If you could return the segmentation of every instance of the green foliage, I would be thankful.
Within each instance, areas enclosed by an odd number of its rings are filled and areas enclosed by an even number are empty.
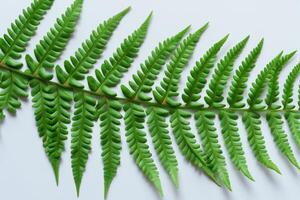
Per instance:
[[[98,108],[101,130],[101,138],[102,154],[102,158],[104,165],[104,187],[105,195],[104,193],[105,198],[106,198],[110,185],[117,172],[117,168],[119,167],[120,163],[121,144],[120,127],[119,129],[120,123],[120,119],[122,119],[120,112],[122,108],[121,104],[117,101],[110,101],[107,99],[100,99],[97,108]]]
[[[63,71],[61,67],[57,66],[56,69],[56,74],[59,82],[65,85],[69,85],[73,87],[77,87],[82,88],[83,86],[79,81],[84,79],[84,75],[88,73],[90,68],[92,68],[96,62],[101,56],[106,46],[114,31],[117,27],[124,16],[129,12],[130,8],[127,8],[106,21],[102,23],[94,30],[90,36],[90,38],[85,41],[79,49],[75,52],[75,56],[71,56],[70,61],[66,60],[64,63],[64,67],[67,72]]]
[[[245,156],[244,155],[244,151],[240,139],[238,125],[237,127],[238,114],[236,113],[224,110],[225,111],[221,111],[219,116],[220,118],[222,130],[222,134],[224,138],[225,144],[228,151],[231,159],[236,168],[239,170],[247,177],[251,180],[254,180],[248,169]],[[246,84],[248,80],[251,71],[255,66],[255,64],[260,54],[263,44],[263,39],[259,43],[250,53],[244,60],[236,71],[234,76],[230,87],[227,100],[228,104],[231,108],[242,108],[246,106],[243,102],[243,97],[244,91],[247,86]]]
[[[125,122],[126,130],[126,140],[130,150],[130,154],[133,156],[134,160],[138,166],[143,172],[145,175],[158,191],[163,196],[163,191],[162,189],[158,171],[156,166],[152,158],[152,156],[149,150],[149,146],[148,146],[145,132],[142,130],[144,129],[145,113],[144,108],[138,105],[129,103],[124,106],[125,114],[124,118]]]
[[[163,41],[163,42],[159,43],[157,47],[152,51],[150,56],[145,60],[144,64],[141,64],[140,69],[137,73],[132,76],[133,80],[129,82],[132,92],[126,86],[122,85],[121,88],[124,95],[128,98],[135,98],[139,99],[143,101],[149,101],[152,99],[146,95],[152,91],[152,87],[160,72],[162,67],[175,49],[180,41],[189,29],[191,27],[187,27],[187,28],[180,32],[176,35]]]
[[[181,152],[185,157],[188,161],[190,161],[193,165],[199,169],[203,170],[213,181],[217,181],[214,174],[212,170],[208,167],[206,163],[204,154],[200,148],[200,146],[197,142],[194,135],[191,132],[190,124],[188,120],[191,116],[191,114],[183,110],[177,109],[171,114],[171,116],[170,121],[174,136],[175,136],[176,142]]]
[[[197,105],[197,102],[200,98],[200,94],[204,87],[205,87],[207,80],[206,80],[212,67],[214,67],[215,62],[217,58],[217,55],[221,48],[224,44],[226,41],[228,37],[228,35],[226,36],[216,43],[205,53],[203,57],[201,57],[199,61],[197,61],[195,65],[191,71],[187,82],[185,90],[184,88],[184,93],[182,96],[183,101],[187,104],[192,104]]]
[[[173,106],[177,106],[180,104],[173,98],[178,96],[178,90],[180,78],[180,75],[187,64],[192,55],[197,44],[201,36],[207,28],[209,24],[206,24],[194,33],[190,34],[179,46],[176,50],[174,54],[171,58],[171,60],[167,67],[164,78],[161,82],[159,87],[158,87],[153,91],[153,95],[156,101],[161,104],[167,104]]]
[[[22,76],[18,75],[15,74],[10,71],[6,70],[1,71],[1,76],[0,89],[1,87],[0,96],[0,119],[3,119],[5,116],[3,112],[3,110],[7,110],[12,113],[16,113],[17,109],[21,108],[21,103],[20,98],[25,98],[28,96],[27,92],[28,84],[28,80]]]
[[[79,194],[81,182],[88,158],[88,154],[89,154],[91,150],[92,128],[95,120],[96,112],[95,106],[96,102],[94,98],[90,95],[84,92],[79,92],[74,94],[75,108],[74,115],[72,119],[72,127],[71,154],[72,166],[73,174],[77,192],[77,196]]]
[[[293,69],[288,76],[284,85],[283,95],[282,100],[283,108],[288,110],[289,109],[293,109],[296,107],[292,104],[293,102],[293,90],[295,83],[296,80],[299,75],[300,71],[300,64],[297,64]],[[286,112],[285,115],[284,115],[288,123],[289,128],[296,143],[299,148],[300,146],[300,134],[298,134],[300,130],[300,114],[296,112]]]
[[[231,49],[228,52],[223,59],[219,62],[217,67],[214,72],[213,76],[209,84],[209,88],[206,92],[207,94],[208,95],[204,97],[206,103],[211,107],[215,107],[217,108],[224,107],[225,105],[221,103],[224,99],[223,95],[226,84],[230,76],[230,74],[233,69],[235,60],[236,60],[242,51],[246,44],[249,38],[249,36],[248,36],[235,46]]]
[[[121,138],[121,119],[125,120],[125,138],[134,161],[145,176],[162,196],[163,191],[157,167],[152,157],[145,130],[149,130],[153,145],[160,162],[176,187],[179,185],[179,167],[169,131],[171,129],[178,149],[188,162],[204,173],[218,185],[223,185],[231,191],[230,179],[226,168],[226,164],[216,127],[217,115],[225,145],[233,165],[250,180],[254,179],[249,171],[240,136],[241,132],[237,124],[240,116],[246,129],[248,142],[257,160],[266,167],[280,173],[279,169],[269,155],[261,128],[263,115],[265,116],[275,143],[278,149],[296,168],[300,168],[288,139],[288,133],[283,125],[286,119],[290,132],[298,147],[300,147],[300,113],[298,108],[300,103],[300,89],[297,108],[294,103],[294,87],[300,72],[300,64],[295,66],[286,79],[282,93],[282,101],[279,102],[280,93],[279,80],[282,70],[294,56],[295,52],[284,55],[282,51],[266,65],[257,76],[248,91],[246,86],[262,50],[263,40],[246,56],[236,70],[230,83],[228,83],[237,60],[250,37],[244,39],[228,51],[222,59],[218,60],[218,55],[227,39],[228,35],[217,42],[196,62],[191,70],[182,94],[179,87],[182,74],[190,59],[201,36],[207,28],[208,24],[184,38],[190,27],[188,27],[158,44],[132,77],[127,86],[121,85],[121,89],[125,97],[118,96],[114,87],[119,86],[122,78],[134,61],[146,37],[152,14],[150,14],[140,27],[127,37],[111,57],[103,62],[95,77],[89,76],[87,81],[90,90],[84,88],[82,81],[98,61],[115,30],[130,8],[125,9],[99,25],[70,59],[64,62],[64,67],[56,66],[54,75],[52,71],[73,33],[82,8],[83,0],[74,0],[73,3],[39,43],[34,50],[34,56],[26,55],[26,62],[28,69],[24,72],[20,70],[22,66],[19,60],[43,17],[52,4],[53,0],[33,0],[31,6],[25,9],[0,40],[0,118],[4,119],[6,111],[14,114],[21,105],[21,100],[27,98],[28,86],[30,86],[36,124],[40,136],[47,156],[53,168],[57,184],[59,180],[59,168],[68,133],[68,124],[72,124],[71,133],[71,158],[74,181],[78,195],[91,148],[93,126],[96,121],[100,120],[101,155],[104,167],[104,195],[106,199],[110,187],[120,165],[122,145]],[[191,120],[195,121],[200,141],[199,143],[191,129]],[[157,88],[152,89],[165,65],[164,76]],[[203,90],[207,87],[204,99],[206,106],[200,102]],[[151,101],[149,93],[153,93],[155,101]],[[183,105],[177,98],[182,95]],[[146,120],[149,129],[143,128]],[[209,81],[209,74],[215,68]],[[71,108],[74,103],[74,110],[72,115]],[[122,116],[122,107],[126,115]],[[226,96],[227,105],[223,102]]]
[[[203,148],[206,159],[207,164],[221,181],[222,181],[226,188],[230,189],[231,191],[231,186],[228,173],[226,167],[225,159],[223,155],[222,156],[222,151],[220,146],[218,143],[218,136],[216,132],[216,128],[214,127],[214,123],[215,113],[207,111],[198,111],[195,115],[196,125],[198,129],[199,134],[202,140]]]
[[[128,69],[131,65],[138,54],[139,50],[145,39],[148,28],[151,20],[152,12],[140,27],[136,30],[129,36],[123,42],[113,55],[112,57],[107,60],[105,60],[101,67],[101,71],[96,69],[96,76],[97,80],[90,76],[88,80],[91,90],[96,92],[105,94],[111,96],[116,96],[115,92],[109,88],[116,86],[120,81],[124,73],[128,71]]]
[[[168,115],[168,111],[162,108],[156,107],[149,107],[147,110],[148,120],[147,122],[148,124],[152,139],[155,149],[163,166],[169,174],[174,184],[178,187],[178,165],[177,160],[172,147],[172,143],[167,127],[168,129],[168,125],[166,122],[166,118]]]
[[[54,1],[55,0],[34,0],[31,4],[31,6],[23,10],[23,12],[15,21],[3,36],[0,40],[0,49],[2,50],[2,54],[0,51],[0,57],[1,63],[5,64],[11,67],[19,69],[23,65],[15,60],[20,59],[21,53],[25,51],[27,45],[30,39],[34,36],[38,26],[46,13],[51,7]]]
[[[44,37],[36,47],[34,53],[36,60],[35,60],[29,55],[26,56],[27,65],[30,71],[30,73],[36,76],[39,76],[44,79],[49,80],[53,78],[53,75],[46,70],[52,69],[55,63],[54,63],[57,59],[62,53],[70,38],[75,29],[76,23],[80,15],[81,10],[83,2],[83,0],[75,0],[73,4],[68,8],[61,18],[57,19],[56,23]]]
[[[67,138],[68,133],[67,126],[70,122],[70,106],[72,99],[72,93],[64,89],[55,87],[52,85],[46,85],[42,80],[32,79],[30,83],[33,106],[35,111],[35,119],[39,134],[42,139],[45,150],[53,168],[57,184],[59,180],[59,167],[61,155],[64,149],[64,142]],[[26,56],[27,67],[29,68],[28,73],[46,80],[52,79],[53,75],[48,70],[54,67],[56,61],[62,53],[66,46],[75,28],[76,23],[80,15],[83,1],[81,0],[75,0],[73,4],[71,5],[57,22],[44,37],[36,47],[34,51],[36,61],[29,55]]]

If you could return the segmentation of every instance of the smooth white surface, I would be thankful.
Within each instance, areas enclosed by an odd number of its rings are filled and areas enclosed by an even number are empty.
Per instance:
[[[192,31],[209,21],[211,25],[203,36],[192,59],[182,77],[186,77],[194,63],[211,44],[230,32],[230,38],[221,52],[220,57],[234,44],[250,33],[251,37],[245,50],[239,59],[237,65],[263,36],[265,40],[265,45],[257,66],[251,76],[251,81],[267,62],[281,50],[290,51],[299,49],[300,28],[298,24],[300,17],[300,2],[296,0],[229,0],[225,1],[217,0],[154,0],[150,1],[126,0],[121,1],[113,0],[85,0],[81,18],[75,33],[59,63],[74,53],[81,43],[100,22],[128,6],[132,6],[131,12],[124,18],[109,44],[102,58],[96,67],[115,50],[119,43],[141,23],[151,10],[155,11],[147,39],[141,49],[140,55],[122,81],[126,84],[131,76],[157,43],[169,36],[174,34],[189,24],[193,27]],[[70,139],[66,142],[67,150],[64,154],[60,172],[60,186],[56,187],[52,170],[43,150],[41,141],[36,130],[31,101],[24,102],[16,117],[8,115],[0,129],[0,199],[17,200],[21,199],[36,200],[62,200],[77,199],[71,171],[70,158]],[[283,175],[278,175],[263,168],[258,164],[253,155],[246,140],[246,133],[243,125],[240,121],[240,131],[250,170],[256,180],[253,184],[247,180],[234,169],[228,157],[228,152],[224,151],[233,188],[233,192],[229,192],[216,186],[184,160],[175,144],[174,146],[179,164],[180,189],[176,190],[165,172],[159,163],[150,140],[149,141],[151,151],[159,169],[166,200],[194,200],[199,199],[222,200],[247,200],[251,199],[262,200],[270,199],[274,200],[295,199],[299,196],[300,173],[295,170],[279,152],[273,142],[268,128],[264,120],[262,128],[271,157],[281,170]],[[128,152],[124,137],[124,126],[122,121],[122,131],[123,147],[121,163],[117,176],[112,184],[108,200],[159,200],[158,195],[138,170]],[[99,123],[96,123],[93,134],[93,148],[82,183],[80,200],[94,200],[103,199],[103,190],[102,165],[99,141]],[[1,21],[0,34],[4,33],[8,26],[31,1],[27,0],[2,0],[0,16]],[[61,1],[56,0],[52,8],[46,16],[34,38],[31,42],[27,52],[32,54],[34,46],[53,24],[55,18],[59,16],[72,1],[68,0]],[[298,54],[281,75],[281,84],[299,58]],[[289,138],[296,156],[300,159],[300,153],[289,133]],[[182,78],[181,86],[185,85],[186,78]],[[224,150],[223,138],[219,137],[220,142]]]

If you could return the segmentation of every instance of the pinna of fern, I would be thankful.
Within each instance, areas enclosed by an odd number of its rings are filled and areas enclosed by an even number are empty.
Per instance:
[[[75,29],[84,0],[74,0],[72,4],[36,46],[33,55],[25,55],[27,69],[23,72],[21,68],[23,64],[19,61],[27,45],[47,11],[51,7],[53,0],[35,0],[18,18],[0,40],[0,112],[3,120],[5,110],[14,113],[21,107],[22,99],[26,97],[30,87],[36,123],[47,156],[53,168],[57,184],[59,179],[59,168],[62,154],[65,148],[65,141],[68,137],[68,124],[71,124],[71,158],[74,181],[78,195],[91,148],[93,128],[96,121],[100,120],[100,133],[104,178],[104,194],[105,198],[121,163],[122,137],[121,122],[124,118],[126,143],[136,165],[159,193],[163,196],[163,189],[157,165],[153,158],[147,135],[148,131],[159,161],[176,187],[179,186],[179,166],[172,137],[182,155],[196,168],[202,171],[218,185],[223,185],[231,191],[231,185],[224,153],[216,127],[216,120],[220,120],[221,134],[231,161],[236,169],[251,180],[255,180],[249,169],[237,122],[240,116],[245,126],[250,147],[258,162],[268,168],[280,173],[279,169],[269,155],[264,135],[261,130],[262,119],[265,115],[274,142],[281,153],[298,169],[299,165],[283,125],[285,119],[293,138],[300,147],[300,115],[293,101],[294,87],[300,71],[299,64],[294,67],[286,79],[283,91],[280,91],[279,78],[282,70],[294,56],[295,52],[285,54],[281,52],[263,68],[247,92],[247,82],[261,54],[264,40],[260,41],[243,60],[233,74],[237,60],[242,53],[250,37],[248,36],[235,45],[220,59],[218,54],[229,36],[227,35],[215,43],[199,58],[190,71],[181,95],[179,91],[182,73],[188,65],[202,34],[207,30],[208,24],[187,35],[190,26],[159,43],[145,60],[129,82],[120,86],[124,96],[120,98],[114,88],[119,86],[123,77],[133,64],[145,40],[151,19],[152,12],[136,30],[125,39],[116,51],[95,70],[95,76],[87,76],[89,90],[84,88],[83,81],[100,58],[115,30],[130,8],[125,9],[97,26],[90,36],[74,54],[64,62],[62,67],[56,65]],[[153,87],[162,71],[164,75],[157,87]],[[194,120],[198,135],[192,132],[191,120]],[[55,75],[59,82],[52,81]],[[282,101],[280,105],[279,98],[282,92]],[[70,112],[74,102],[74,113]],[[202,95],[205,105],[200,102]],[[208,89],[203,94],[204,87]],[[200,138],[199,144],[196,137]]]

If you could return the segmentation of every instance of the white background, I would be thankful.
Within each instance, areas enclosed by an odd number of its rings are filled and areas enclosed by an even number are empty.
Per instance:
[[[134,72],[158,42],[177,32],[189,24],[193,27],[192,31],[210,21],[210,26],[202,38],[189,65],[183,73],[184,78],[197,59],[216,41],[230,32],[230,38],[221,52],[221,57],[234,44],[249,34],[251,38],[244,52],[239,59],[237,65],[263,36],[265,40],[265,46],[250,81],[254,80],[255,76],[270,59],[283,49],[287,52],[299,49],[300,31],[299,24],[300,14],[299,10],[300,2],[296,0],[229,0],[225,1],[209,0],[154,0],[150,1],[126,0],[86,0],[78,26],[74,35],[58,63],[60,64],[71,55],[89,35],[98,23],[120,11],[128,6],[132,6],[131,12],[124,18],[109,44],[101,60],[95,67],[99,67],[102,61],[109,56],[125,37],[137,27],[153,9],[154,15],[147,39],[141,49],[140,55],[133,64],[131,72],[127,73],[122,82],[126,83]],[[63,155],[60,173],[60,186],[56,187],[52,170],[43,150],[41,141],[36,130],[31,102],[27,100],[18,112],[16,117],[9,115],[1,125],[0,130],[0,199],[16,200],[20,199],[37,200],[63,200],[76,199],[76,194],[72,176],[70,160],[70,140],[66,141],[67,150]],[[275,147],[264,119],[263,131],[272,160],[278,165],[282,172],[281,176],[262,168],[255,159],[246,140],[246,134],[243,124],[239,122],[241,135],[248,162],[249,167],[256,181],[250,182],[236,171],[228,158],[228,152],[224,151],[233,188],[233,192],[229,192],[216,186],[204,176],[187,163],[174,144],[179,166],[180,189],[176,190],[167,175],[158,161],[150,141],[150,149],[159,169],[166,200],[194,200],[198,199],[225,200],[254,199],[258,200],[267,199],[277,200],[286,199],[294,199],[299,195],[300,173],[287,162]],[[112,184],[108,199],[113,200],[127,199],[134,200],[158,200],[159,196],[138,170],[128,152],[124,137],[124,127],[122,121],[122,131],[123,147],[121,163],[117,176]],[[82,183],[80,200],[94,200],[103,199],[103,175],[99,138],[99,124],[96,123],[93,134],[93,148]],[[1,21],[0,34],[4,33],[8,26],[31,1],[27,0],[2,0],[0,16]],[[34,47],[42,36],[46,33],[55,20],[72,1],[68,0],[61,1],[57,0],[41,24],[36,35],[30,44],[27,53],[32,54]],[[280,84],[285,77],[299,59],[298,54],[282,74]],[[289,133],[289,140],[298,159],[300,158],[300,153]],[[181,84],[181,90],[187,80],[183,78]],[[219,137],[221,145],[224,150],[223,139]]]

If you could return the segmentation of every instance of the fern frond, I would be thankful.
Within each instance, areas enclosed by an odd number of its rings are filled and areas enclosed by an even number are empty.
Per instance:
[[[270,157],[267,151],[264,138],[261,129],[261,121],[260,116],[258,113],[254,112],[244,112],[243,114],[243,118],[242,118],[245,125],[247,131],[248,137],[247,137],[251,148],[255,156],[260,163],[266,167],[273,170],[278,173],[281,174],[281,173],[279,169],[273,162],[270,158]]]
[[[239,114],[224,110],[220,112],[219,117],[221,122],[222,134],[224,138],[225,144],[228,151],[231,159],[236,168],[239,170],[247,177],[251,180],[254,180],[248,169],[245,156],[244,157],[244,152],[240,138],[239,133],[238,125],[237,124],[238,115]],[[231,109],[232,108],[242,108],[246,105],[242,102],[244,91],[247,86],[247,82],[251,71],[254,67],[257,59],[260,54],[263,44],[263,39],[259,43],[250,53],[245,59],[240,66],[236,71],[234,77],[233,75],[233,80],[230,87],[228,96],[227,101]]]
[[[188,75],[188,80],[182,96],[183,101],[188,105],[192,104],[197,106],[197,102],[200,98],[200,94],[203,88],[204,88],[207,81],[207,78],[211,69],[214,65],[217,58],[217,55],[221,48],[227,40],[227,39],[229,35],[227,35],[219,41],[214,44],[200,59],[200,60],[196,62],[195,66],[192,69],[189,76]]]
[[[256,62],[261,52],[263,45],[263,40],[264,42],[263,38],[258,44],[250,53],[245,59],[236,71],[234,76],[230,87],[229,88],[228,96],[227,101],[230,107],[233,108],[242,108],[246,105],[242,102],[243,98],[244,92],[247,86],[247,82],[249,78],[251,70],[255,67]]]
[[[211,80],[209,84],[209,87],[206,93],[207,94],[204,98],[205,102],[211,107],[219,108],[225,106],[222,102],[224,98],[223,95],[226,84],[230,76],[231,71],[233,70],[234,64],[234,63],[244,48],[249,39],[249,36],[248,36],[231,49],[228,52],[223,59],[219,62],[217,67],[215,70]]]
[[[242,119],[247,131],[248,137],[247,135],[248,141],[253,152],[258,161],[264,166],[280,174],[281,173],[279,169],[273,162],[270,158],[269,154],[266,148],[264,137],[261,130],[261,123],[260,114],[255,111],[256,110],[264,109],[266,105],[263,105],[263,100],[261,97],[263,93],[266,88],[268,81],[268,75],[273,68],[275,68],[278,63],[282,57],[283,52],[281,52],[274,58],[273,58],[259,74],[251,86],[247,101],[249,108],[251,111],[243,113]]]
[[[280,52],[277,56],[270,61],[258,75],[254,82],[253,82],[249,92],[247,101],[248,105],[251,109],[256,110],[264,109],[265,107],[266,106],[261,103],[263,103],[263,99],[261,97],[266,87],[268,81],[268,75],[271,69],[275,67],[280,59],[281,59],[283,52]]]
[[[219,115],[221,123],[222,132],[227,150],[228,150],[230,157],[231,160],[237,169],[242,172],[245,176],[251,180],[254,180],[248,169],[247,162],[245,157],[244,152],[239,133],[238,125],[237,124],[238,114],[233,112],[227,111],[223,110],[225,111],[221,111]]]
[[[28,94],[27,92],[28,86],[28,80],[22,76],[19,75],[7,70],[1,70],[1,76],[0,89],[1,87],[0,96],[0,119],[4,119],[5,116],[3,112],[5,110],[7,110],[12,113],[16,113],[17,109],[21,108],[21,103],[20,98],[27,98]]]
[[[136,163],[145,175],[158,191],[162,195],[164,194],[162,189],[158,171],[156,166],[153,160],[147,144],[146,133],[142,130],[144,129],[145,113],[143,107],[136,104],[129,103],[124,106],[125,114],[124,120],[125,120],[127,144],[129,145],[130,153],[133,157]]]
[[[102,154],[101,154],[104,165],[104,195],[106,200],[108,192],[110,186],[112,182],[114,177],[116,176],[117,170],[120,165],[121,141],[120,130],[119,125],[120,127],[120,119],[122,119],[120,112],[122,108],[121,104],[117,101],[105,99],[106,98],[101,98],[98,103],[97,108],[99,115],[101,131],[101,140]]]
[[[100,24],[92,33],[89,38],[83,43],[81,48],[80,48],[75,52],[75,56],[71,56],[70,60],[66,60],[64,63],[65,72],[61,67],[57,66],[56,69],[56,74],[59,82],[65,85],[70,85],[70,86],[82,88],[84,86],[79,82],[85,78],[85,76],[101,56],[107,44],[113,33],[125,15],[129,12],[130,8],[127,8],[109,19]]]
[[[207,165],[204,154],[196,140],[195,137],[191,131],[190,124],[188,120],[191,116],[191,114],[190,113],[180,109],[176,109],[172,112],[170,120],[172,130],[176,140],[176,142],[181,152],[186,159],[187,160],[191,162],[194,166],[201,170],[203,170],[206,175],[212,179],[215,183],[219,185],[214,174],[214,173]]]
[[[151,13],[140,27],[136,30],[129,36],[123,42],[113,55],[112,57],[107,60],[105,60],[101,67],[101,70],[96,69],[96,76],[97,80],[92,77],[88,77],[88,82],[92,90],[98,93],[102,93],[110,96],[114,96],[116,95],[114,91],[110,88],[116,86],[120,81],[124,73],[128,71],[128,69],[131,65],[138,54],[139,50],[145,39],[150,22],[151,21],[152,13]]]
[[[64,142],[67,138],[67,124],[70,123],[70,116],[69,112],[72,99],[72,94],[70,91],[50,85],[45,84],[42,80],[34,79],[30,81],[32,99],[36,123],[40,137],[42,138],[44,147],[51,164],[53,168],[57,185],[59,180],[59,167],[61,155],[64,150]],[[34,51],[35,55],[35,60],[30,55],[26,55],[26,61],[29,69],[28,72],[34,76],[40,77],[44,80],[51,80],[53,76],[48,70],[53,68],[55,62],[63,52],[74,30],[82,8],[83,0],[75,0],[71,6],[67,9],[60,19],[57,19],[57,22],[44,37],[36,47]]]
[[[168,130],[168,126],[166,122],[166,117],[168,116],[169,112],[166,110],[162,108],[156,107],[148,107],[147,112],[148,117],[147,124],[148,124],[152,139],[156,152],[157,153],[162,164],[166,170],[169,174],[172,180],[176,187],[178,187],[179,183],[178,182],[178,165],[177,160],[172,147],[172,143]]]
[[[24,9],[22,15],[19,16],[7,31],[0,40],[0,49],[2,50],[2,54],[0,51],[0,62],[14,68],[18,69],[22,67],[22,63],[17,62],[16,60],[20,59],[22,51],[23,53],[29,41],[35,33],[39,24],[43,17],[46,13],[51,7],[54,1],[55,0],[34,0],[28,8]]]
[[[144,63],[140,65],[140,70],[136,71],[138,72],[132,76],[132,81],[129,81],[129,85],[131,89],[124,85],[120,86],[124,95],[128,98],[134,99],[135,98],[139,99],[143,101],[150,101],[151,97],[147,96],[147,93],[151,92],[153,84],[161,70],[161,69],[165,64],[168,59],[190,27],[187,27],[176,35],[169,38],[158,44],[158,46],[152,51],[150,56],[146,59]]]
[[[270,70],[269,74],[268,75],[268,92],[266,97],[265,100],[266,103],[269,108],[277,109],[281,107],[275,103],[279,100],[279,83],[278,81],[280,73],[281,72],[283,68],[294,55],[295,55],[296,51],[295,51],[291,53],[286,55],[282,55],[280,59],[277,62]]]
[[[231,186],[228,173],[226,166],[225,159],[222,153],[221,147],[218,142],[218,134],[217,136],[215,125],[214,126],[215,113],[207,111],[199,111],[195,113],[195,115],[196,125],[200,136],[202,141],[205,157],[206,155],[208,165],[217,176],[223,183],[227,189],[231,190]]]
[[[295,83],[296,80],[299,75],[300,71],[300,64],[297,64],[293,69],[288,76],[284,85],[284,88],[282,100],[283,109],[293,109],[296,107],[292,104],[293,100],[293,90]],[[288,123],[289,129],[292,134],[293,138],[295,141],[298,147],[300,148],[300,137],[299,133],[300,129],[300,114],[296,112],[285,112],[284,116]]]
[[[269,111],[266,114],[266,118],[268,122],[274,140],[279,149],[288,159],[293,165],[299,169],[300,169],[299,165],[289,144],[287,136],[283,128],[283,122],[281,114],[277,112],[273,112]],[[279,109],[280,107],[277,103],[277,102],[279,98],[279,83],[278,81],[280,73],[283,68],[290,59],[294,56],[295,52],[292,52],[292,53],[282,56],[280,60],[277,63],[274,68],[272,68],[270,73],[269,74],[268,94],[265,100],[266,104],[267,104],[269,109]]]
[[[284,109],[293,109],[296,107],[292,104],[293,100],[293,90],[295,83],[296,80],[300,73],[300,63],[293,67],[293,69],[288,76],[285,82],[283,91],[282,100],[282,104]]]
[[[88,158],[89,152],[90,154],[91,148],[92,128],[95,120],[95,116],[96,112],[95,105],[96,103],[95,98],[84,92],[78,92],[74,94],[75,106],[75,110],[74,115],[72,119],[72,126],[71,155],[73,175],[75,183],[78,197],[79,194],[81,182]]]
[[[66,46],[71,36],[75,29],[76,23],[79,18],[82,8],[83,0],[75,0],[73,4],[71,5],[61,17],[57,19],[56,23],[44,37],[36,47],[34,51],[35,56],[36,60],[33,59],[30,55],[26,55],[26,59],[27,65],[31,74],[35,76],[39,76],[44,79],[49,80],[53,78],[52,74],[47,71],[54,67],[54,63],[62,53]]]
[[[201,36],[207,28],[209,24],[206,24],[194,33],[190,34],[187,38],[182,41],[172,57],[170,62],[167,67],[163,80],[161,82],[159,87],[156,87],[156,91],[153,91],[153,95],[156,101],[161,104],[168,104],[172,106],[177,106],[180,104],[173,98],[178,96],[178,87],[180,79],[180,75],[187,64],[192,55],[197,44]]]

